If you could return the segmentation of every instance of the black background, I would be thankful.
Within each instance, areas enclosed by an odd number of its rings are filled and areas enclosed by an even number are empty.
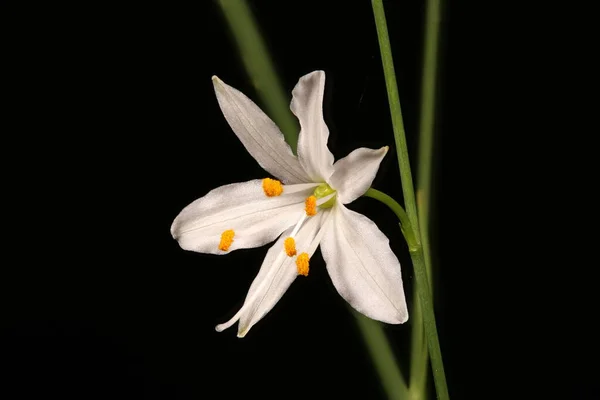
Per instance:
[[[172,220],[184,206],[217,186],[266,176],[232,133],[218,107],[210,78],[214,74],[259,102],[217,4],[208,1],[185,4],[135,3],[28,6],[18,12],[6,37],[14,70],[7,77],[15,86],[7,113],[16,119],[11,131],[18,146],[5,147],[5,159],[15,156],[5,174],[14,206],[6,208],[6,225],[15,241],[5,246],[18,255],[7,259],[3,284],[4,325],[0,357],[3,398],[113,398],[168,399],[260,397],[265,398],[384,398],[350,313],[328,278],[320,255],[316,255],[308,279],[298,279],[275,308],[243,339],[236,338],[235,327],[217,334],[213,326],[227,320],[239,307],[267,249],[242,250],[223,257],[184,252],[168,234]],[[490,202],[505,200],[505,192],[493,186],[501,166],[485,160],[495,147],[522,137],[498,127],[497,108],[506,59],[517,56],[494,34],[480,35],[492,11],[480,12],[477,24],[457,6],[444,9],[435,159],[433,231],[436,312],[451,398],[507,398],[499,394],[529,381],[515,378],[521,368],[537,370],[541,354],[557,351],[544,337],[545,328],[529,330],[511,317],[516,295],[506,287],[518,286],[520,271],[506,267],[503,253],[513,248],[510,236],[479,234],[479,227],[502,226],[507,221]],[[370,2],[250,2],[288,94],[303,74],[322,68],[327,74],[325,118],[331,132],[329,146],[337,160],[357,147],[391,147],[373,186],[402,201],[388,105]],[[423,2],[385,1],[407,136],[413,163],[417,142],[422,40]],[[359,199],[350,207],[371,217],[388,237],[401,262],[408,301],[412,305],[413,270],[393,214],[373,199]],[[385,328],[407,373],[411,320],[406,325]],[[572,398],[584,398],[593,373],[581,374]],[[527,304],[526,319],[536,318],[538,307]],[[488,242],[500,243],[500,251],[488,252]],[[9,149],[18,147],[26,150],[16,157]]]

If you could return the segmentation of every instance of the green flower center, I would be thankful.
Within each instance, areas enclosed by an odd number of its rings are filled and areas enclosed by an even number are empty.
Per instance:
[[[318,199],[331,195],[336,193],[336,190],[332,189],[327,183],[323,183],[314,190],[313,195]],[[336,194],[327,201],[319,206],[319,207],[323,209],[330,208],[335,204]]]

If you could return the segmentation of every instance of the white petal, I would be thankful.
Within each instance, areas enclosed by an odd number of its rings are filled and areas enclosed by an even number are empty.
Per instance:
[[[371,185],[376,175],[382,160],[389,148],[386,146],[376,150],[365,148],[358,148],[345,157],[337,161],[334,165],[334,172],[328,181],[331,187],[338,191],[338,197],[343,204],[349,203],[364,194]]]
[[[297,148],[299,161],[313,182],[325,182],[333,172],[333,156],[327,146],[329,131],[323,117],[323,98],[325,82],[325,73],[321,71],[316,71],[300,78],[292,93],[293,97],[290,108],[299,120],[301,127]]]
[[[261,180],[253,180],[248,182],[225,185],[211,191],[203,197],[193,202],[181,211],[172,224],[171,233],[183,249],[204,253],[225,254],[235,249],[258,247],[275,240],[279,234],[296,222],[304,207],[304,201],[314,190],[315,184],[285,185],[283,195],[268,198],[264,193]],[[235,234],[233,242],[227,252],[219,250],[221,235],[225,230],[233,230]]]
[[[399,261],[390,248],[388,239],[377,227],[372,221],[363,215],[350,210],[338,202],[335,207],[332,224],[321,241],[321,252],[326,263],[328,272],[336,289],[345,300],[358,311],[373,319],[393,324],[404,323],[408,319],[408,315]]]
[[[217,77],[213,76],[213,83],[218,102],[223,113],[230,126],[247,150],[262,168],[285,183],[300,183],[311,182],[302,168],[297,157],[293,155],[290,147],[285,141],[281,132],[274,122],[254,103],[240,91],[226,84]]]
[[[239,320],[238,337],[244,337],[250,329],[270,311],[284,294],[297,276],[296,257],[289,257],[285,254],[283,242],[290,235],[293,227],[284,232],[281,236],[269,250],[258,274],[251,285],[243,306],[238,313],[227,322],[216,327],[217,331],[221,331],[229,327]],[[306,252],[310,255],[314,253],[320,239],[319,233],[328,219],[329,209],[312,217],[303,225],[295,239],[296,243],[297,255]]]

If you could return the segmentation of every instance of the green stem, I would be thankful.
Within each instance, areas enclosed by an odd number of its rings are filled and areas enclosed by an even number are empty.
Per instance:
[[[417,206],[425,264],[429,280],[430,288],[433,292],[432,283],[432,274],[429,226],[431,195],[431,189],[433,154],[433,138],[435,115],[436,80],[438,63],[440,22],[441,18],[441,0],[427,0],[425,22],[423,61],[423,71],[421,91],[420,127],[418,150],[419,148],[416,188],[417,186]],[[411,348],[410,390],[425,396],[427,383],[428,352],[424,340],[424,336],[421,310],[417,291],[415,294],[412,329]]]
[[[297,121],[291,114],[289,107],[290,98],[286,94],[280,82],[268,51],[253,15],[245,0],[218,0],[219,4],[236,41],[245,68],[265,107],[267,112],[281,130],[285,139],[295,153],[299,129]]]
[[[411,399],[427,399],[427,393],[428,369],[429,354],[425,335],[422,311],[418,289],[415,288],[413,295],[413,306],[411,312],[412,325],[411,338],[411,350],[410,376],[409,391]]]
[[[427,0],[426,14],[423,62],[423,72],[421,92],[421,102],[418,162],[417,175],[417,205],[424,249],[429,247],[428,233],[430,208],[433,152],[433,136],[435,116],[435,108],[436,84],[439,47],[439,36],[441,13],[441,0]],[[428,258],[429,251],[425,251],[427,264],[430,265]]]
[[[415,290],[413,302],[413,308],[410,315],[412,328],[411,343],[411,363],[408,399],[426,399],[427,371],[429,357],[425,340],[423,325],[423,320],[418,292]],[[411,226],[406,213],[402,207],[392,198],[386,194],[370,187],[363,196],[373,198],[387,205],[396,215],[400,221],[400,227],[409,247],[410,252],[418,251],[419,247],[414,238],[414,231]]]
[[[416,239],[414,231],[406,213],[402,207],[392,198],[388,195],[378,190],[370,188],[364,194],[364,196],[373,198],[387,205],[396,215],[399,219],[401,224],[400,227],[409,247],[410,252],[415,251],[419,248],[419,244]]]
[[[383,5],[381,0],[372,0],[372,6],[374,13],[381,55],[386,85],[395,141],[399,170],[401,178],[404,200],[407,214],[416,233],[416,237],[420,240],[417,211],[407,145],[403,120],[394,67]]]
[[[445,400],[449,398],[441,351],[434,312],[431,292],[429,287],[422,247],[415,253],[411,253],[417,290],[419,294],[420,306],[424,332],[428,344],[435,386],[438,399]]]
[[[416,284],[419,288],[419,297],[423,319],[423,323],[431,355],[434,379],[436,385],[436,389],[439,399],[449,399],[439,343],[430,289],[427,283],[427,277],[422,246],[410,250],[410,254],[414,269]],[[364,195],[376,199],[387,205],[398,217],[402,221],[404,214],[402,207],[394,200],[389,196],[373,196],[373,192],[383,193],[371,188]]]
[[[368,351],[372,359],[375,368],[380,378],[380,382],[386,393],[388,399],[405,400],[408,396],[408,389],[393,354],[393,351],[385,334],[382,324],[370,319],[351,309],[354,315],[359,328]]]
[[[433,373],[436,390],[439,399],[449,399],[448,391],[439,342],[428,275],[425,264],[425,257],[420,243],[421,239],[416,203],[403,122],[400,103],[386,21],[382,0],[372,0],[372,4],[376,25],[390,108],[396,146],[406,212],[419,245],[417,249],[411,249],[411,256],[415,273],[415,288],[419,297],[424,328],[430,354]]]

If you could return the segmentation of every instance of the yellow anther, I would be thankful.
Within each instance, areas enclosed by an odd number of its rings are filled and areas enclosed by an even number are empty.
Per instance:
[[[283,186],[281,182],[280,181],[268,178],[264,178],[262,182],[262,186],[265,194],[269,197],[280,196],[283,192]]]
[[[314,195],[310,195],[305,201],[305,209],[307,216],[312,216],[316,215],[317,211],[317,199]]]
[[[218,248],[223,251],[228,251],[233,241],[234,235],[235,237],[235,232],[232,230],[225,230],[221,235],[220,243],[219,244]]]
[[[297,271],[299,275],[307,276],[309,272],[309,255],[306,253],[302,253],[296,258]]]
[[[289,237],[285,239],[284,244],[285,251],[288,256],[292,257],[292,256],[296,255],[296,251],[295,242],[294,238],[290,237]]]

